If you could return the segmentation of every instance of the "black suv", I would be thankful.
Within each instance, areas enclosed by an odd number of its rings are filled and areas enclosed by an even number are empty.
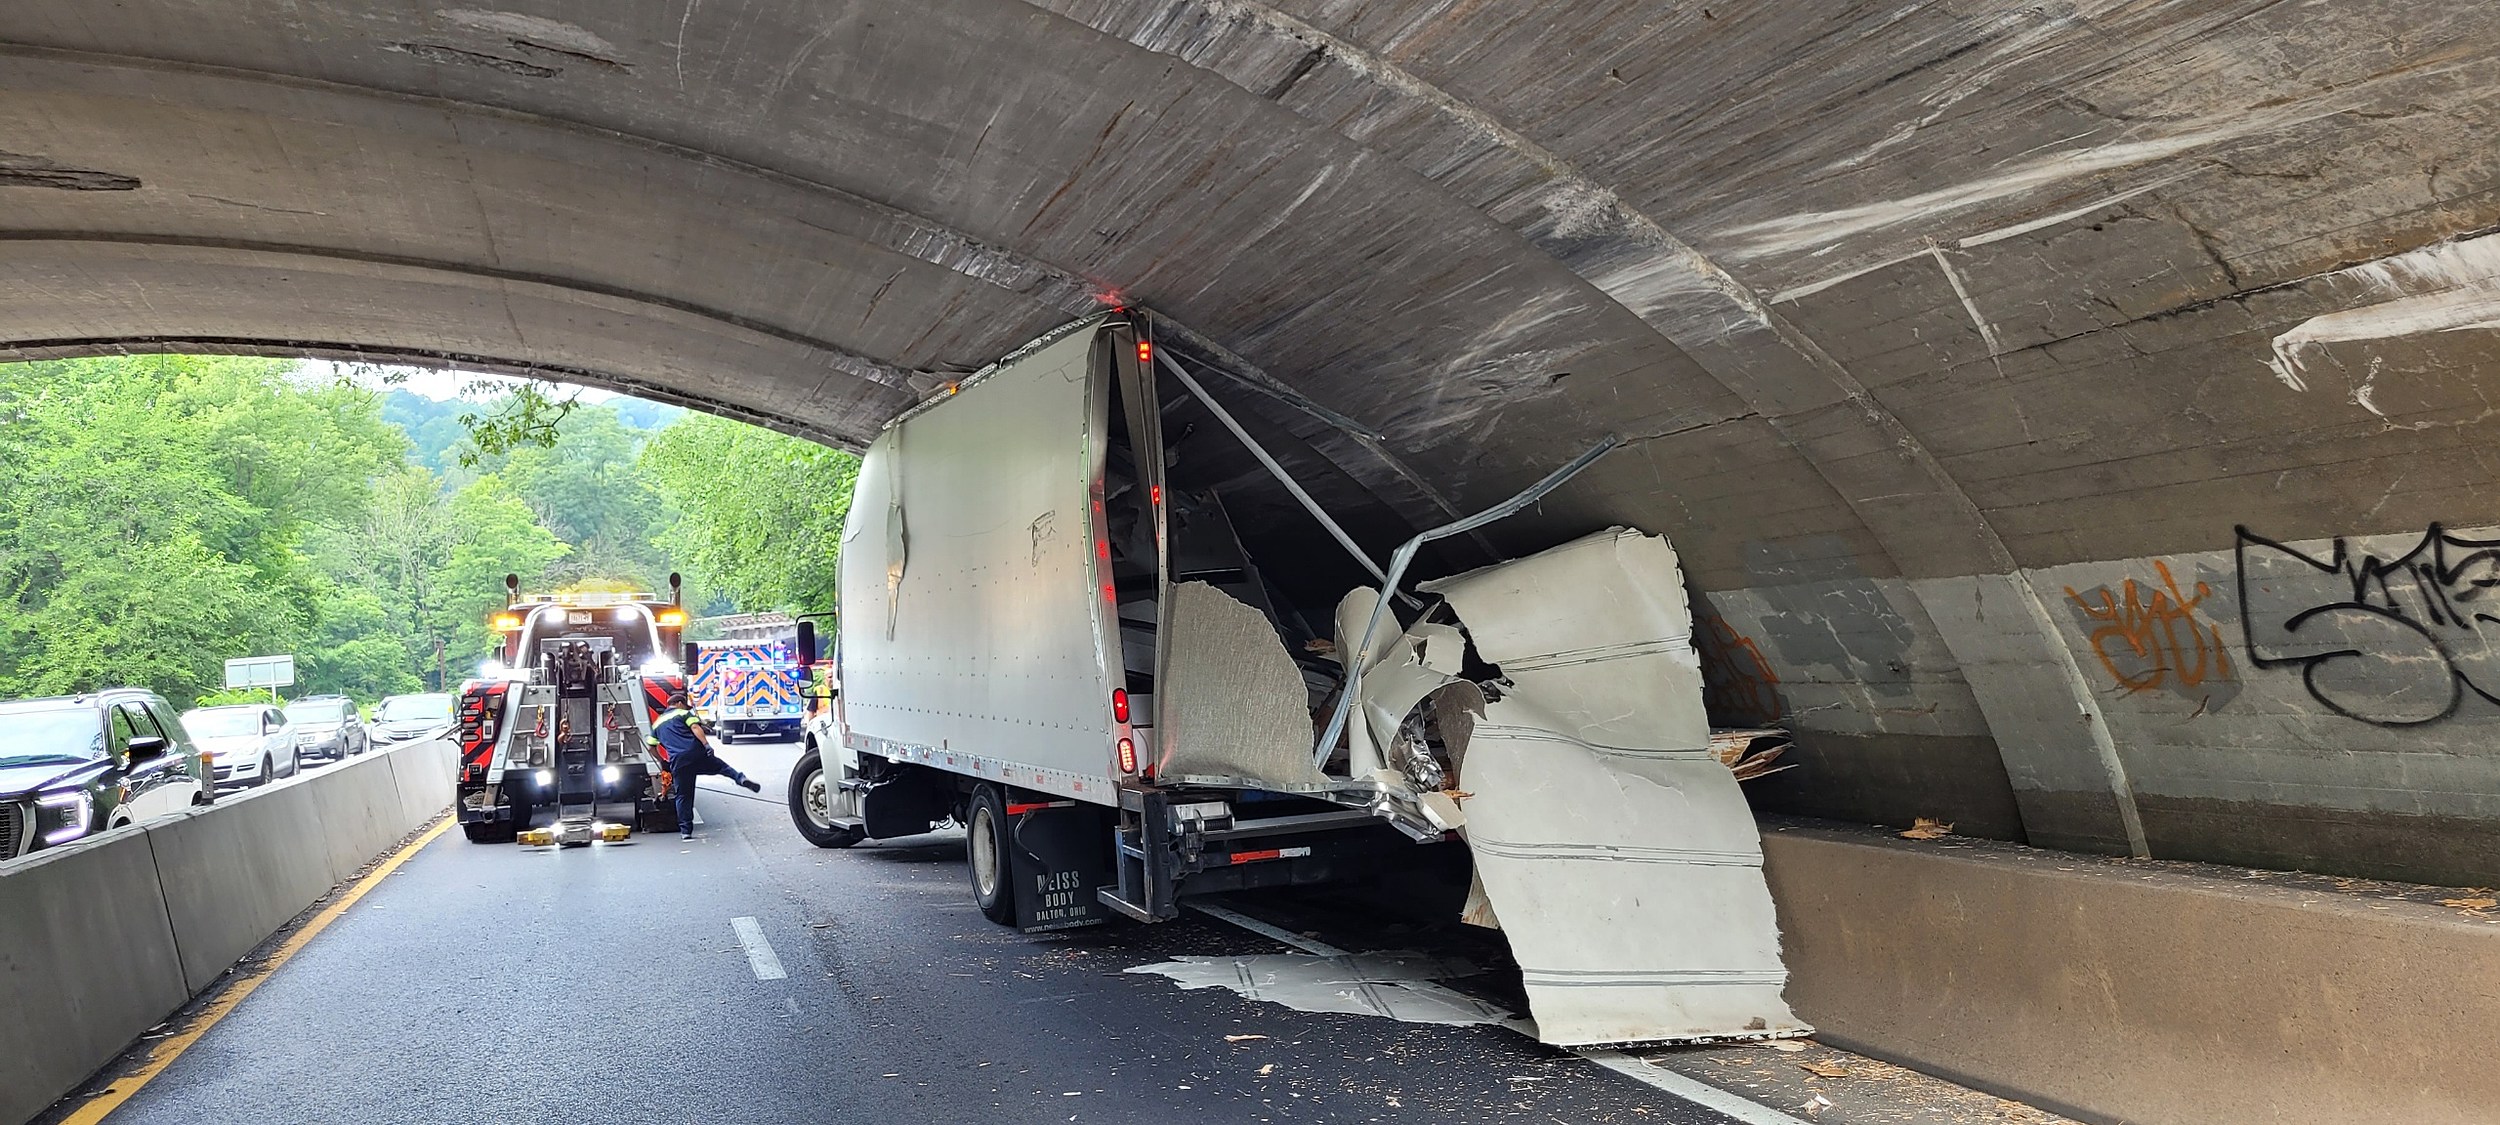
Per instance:
[[[142,689],[122,688],[81,695],[0,703],[0,861],[214,800],[214,785],[210,770],[161,696]]]

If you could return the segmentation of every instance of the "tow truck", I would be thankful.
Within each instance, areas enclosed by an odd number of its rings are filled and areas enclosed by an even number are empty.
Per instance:
[[[667,598],[652,593],[568,593],[521,595],[518,576],[506,575],[507,605],[491,619],[504,641],[498,655],[461,686],[455,718],[461,758],[455,793],[455,812],[469,841],[576,847],[624,839],[631,831],[664,832],[677,828],[664,757],[649,737],[653,723],[685,681],[682,667],[671,657],[685,623],[680,576],[671,573]],[[540,809],[554,809],[554,823],[544,828],[534,825]]]

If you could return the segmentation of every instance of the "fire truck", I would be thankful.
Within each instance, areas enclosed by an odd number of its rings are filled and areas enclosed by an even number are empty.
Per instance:
[[[491,620],[503,640],[497,656],[461,687],[455,722],[461,757],[455,792],[455,812],[470,841],[585,846],[596,840],[619,841],[632,831],[663,832],[677,828],[664,758],[648,736],[671,694],[684,689],[684,671],[673,658],[685,620],[679,575],[670,574],[668,597],[647,593],[520,594],[518,576],[506,575],[507,606]],[[536,824],[541,812],[553,814],[547,827]]]

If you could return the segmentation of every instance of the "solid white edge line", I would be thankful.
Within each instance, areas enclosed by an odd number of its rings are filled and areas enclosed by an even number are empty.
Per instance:
[[[753,973],[758,980],[772,980],[785,979],[787,974],[777,955],[765,937],[756,918],[743,916],[731,919],[731,925],[746,953]]]
[[[1575,1049],[1575,1053],[1596,1064],[1685,1100],[1751,1125],[1809,1125],[1803,1120],[1669,1069],[1653,1065],[1617,1050],[1605,1049]]]
[[[1668,1069],[1659,1067],[1614,1049],[1565,1048],[1584,1059],[1686,1101],[1720,1113],[1749,1125],[1810,1125],[1801,1119]],[[1190,908],[1207,916],[1312,955],[1333,957],[1352,956],[1350,952],[1289,931],[1222,906],[1190,902]],[[1536,1037],[1532,1021],[1515,1017],[1497,1024],[1529,1038]],[[1482,1002],[1429,983],[1427,987],[1478,1005]]]
[[[1297,934],[1222,906],[1191,902],[1191,909],[1306,953],[1329,957],[1350,956],[1349,952]]]

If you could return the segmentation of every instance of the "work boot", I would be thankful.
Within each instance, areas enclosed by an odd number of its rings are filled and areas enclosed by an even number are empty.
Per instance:
[[[682,841],[692,841],[694,838],[694,834],[690,829],[682,831],[680,835]]]
[[[737,780],[737,784],[752,792],[760,792],[761,788],[760,784],[750,778],[742,777]]]

